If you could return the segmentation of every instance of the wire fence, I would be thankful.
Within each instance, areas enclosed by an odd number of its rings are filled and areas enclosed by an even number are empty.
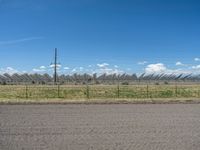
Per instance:
[[[38,86],[28,85],[12,85],[0,86],[0,99],[145,99],[168,98],[200,98],[200,85],[150,85],[145,85],[70,85],[59,85],[49,86],[45,85],[41,86],[37,85]]]

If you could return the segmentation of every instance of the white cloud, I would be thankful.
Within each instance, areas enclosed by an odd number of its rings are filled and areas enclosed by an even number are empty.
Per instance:
[[[176,69],[167,69],[165,73],[168,74],[190,74],[193,72],[190,70]]]
[[[116,69],[110,68],[100,68],[102,69],[96,70],[96,73],[101,74],[121,74],[125,72],[121,70],[114,68]]]
[[[84,68],[83,67],[79,67],[79,69],[81,72]]]
[[[84,68],[85,67],[76,67],[72,69],[71,72],[74,73],[81,73],[82,72],[83,74]],[[86,71],[86,70],[85,69],[85,71]]]
[[[119,68],[119,66],[118,65],[114,65],[115,68]]]
[[[15,69],[11,67],[7,67],[6,70],[11,71],[15,71]]]
[[[111,73],[112,74],[121,74],[126,73],[122,70],[116,69],[113,69]]]
[[[194,58],[194,61],[200,61],[200,58]]]
[[[45,72],[47,70],[42,69],[38,68],[40,69],[34,68],[31,70],[34,72]]]
[[[73,68],[71,72],[76,72],[77,70],[75,67],[74,70]]]
[[[11,67],[7,67],[5,68],[1,68],[0,73],[2,74],[7,73],[13,75],[11,74],[17,73],[21,73],[19,71]]]
[[[191,69],[190,67],[191,73],[196,74],[200,74],[200,65],[195,65],[197,66],[192,66]]]
[[[186,66],[186,65],[179,61],[178,62],[177,61],[175,65],[178,66]]]
[[[195,65],[197,66],[192,66],[192,69],[200,69],[200,65]]]
[[[40,66],[39,68],[34,68],[31,70],[35,73],[40,73],[48,71],[45,69],[48,69],[44,66]]]
[[[60,64],[58,64],[56,65],[58,69],[62,67],[62,65]],[[53,68],[55,67],[55,64],[52,64],[48,67]]]
[[[4,41],[0,41],[0,45],[2,45],[15,44],[20,43],[28,41],[37,40],[45,38],[43,37],[27,37],[29,38],[25,38],[14,40]]]
[[[118,70],[119,66],[117,65],[112,66],[114,67],[108,67],[111,66],[107,63],[103,63],[101,64],[97,64],[97,65],[99,68],[91,72],[94,72],[92,73],[103,74],[120,74],[124,73],[124,71],[119,69]]]
[[[40,66],[40,69],[46,69],[46,67],[44,66]]]
[[[137,63],[139,64],[137,65],[144,65],[148,63],[147,61],[142,61]]]
[[[101,64],[97,64],[97,66],[101,68],[104,68],[110,65],[107,63],[103,63]]]
[[[69,70],[71,68],[67,67],[64,67],[64,70]]]
[[[158,64],[150,64],[145,68],[145,72],[148,73],[164,73],[167,69],[165,65],[161,63],[156,63]]]
[[[195,73],[194,71],[188,68],[189,69],[179,69],[181,68],[175,69],[170,69],[166,67],[163,63],[159,63],[155,64],[152,64],[148,65],[145,69],[145,73],[150,74],[154,74],[152,73],[159,74],[163,73],[168,74],[186,74]]]
[[[23,70],[22,73],[24,74],[25,73],[29,73],[27,71]]]

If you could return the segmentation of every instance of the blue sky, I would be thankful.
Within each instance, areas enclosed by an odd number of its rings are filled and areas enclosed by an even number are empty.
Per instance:
[[[81,73],[86,72],[91,73],[95,72],[100,73],[124,73],[160,72],[181,73],[200,72],[200,41],[200,1],[196,0],[100,0],[5,0],[0,0],[0,50],[1,54],[0,65],[0,73],[9,72],[26,72],[30,73],[35,72],[42,73],[46,72],[51,73],[50,64],[53,60],[53,51],[56,46],[59,51],[59,60],[61,64],[60,73]]]

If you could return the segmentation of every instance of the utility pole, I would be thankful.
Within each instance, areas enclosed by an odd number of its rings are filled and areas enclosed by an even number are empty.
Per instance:
[[[56,86],[57,82],[57,48],[55,48],[55,54],[54,67],[54,83]]]

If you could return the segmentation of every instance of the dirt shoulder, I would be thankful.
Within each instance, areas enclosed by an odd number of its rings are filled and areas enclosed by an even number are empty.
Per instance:
[[[103,99],[90,99],[84,100],[86,99],[78,100],[71,100],[57,99],[53,99],[35,100],[26,100],[22,99],[12,100],[0,100],[0,105],[36,105],[41,104],[39,105],[54,104],[92,104],[198,104],[200,103],[200,99],[191,99],[178,98],[174,99],[113,99],[109,100]]]

